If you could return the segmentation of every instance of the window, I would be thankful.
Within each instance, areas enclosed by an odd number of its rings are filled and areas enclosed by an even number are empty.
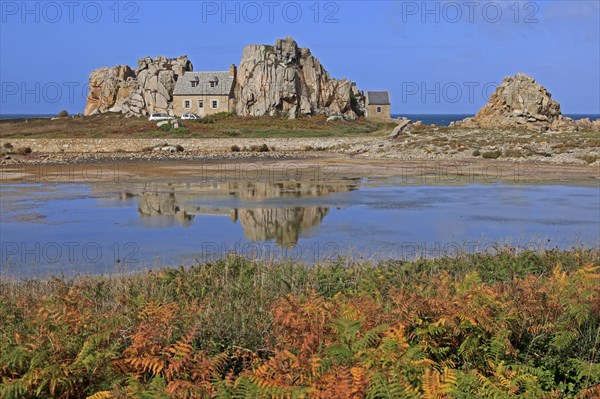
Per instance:
[[[202,100],[198,100],[198,108],[204,108],[204,101]]]
[[[197,87],[198,83],[197,81],[191,81],[191,86],[192,88]]]
[[[191,108],[191,101],[189,100],[184,100],[184,108],[188,109]]]
[[[376,107],[377,113],[381,113],[382,111],[382,107],[378,106],[377,109]]]
[[[218,107],[218,100],[212,100],[212,107],[213,109],[217,109]]]
[[[210,87],[215,87],[217,83],[218,82],[212,81],[210,83]]]

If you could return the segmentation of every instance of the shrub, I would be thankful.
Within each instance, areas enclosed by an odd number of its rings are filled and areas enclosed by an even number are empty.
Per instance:
[[[516,158],[523,157],[524,155],[520,150],[512,149],[508,150],[506,150],[503,155],[505,157],[509,157]]]
[[[595,155],[586,154],[586,155],[579,156],[578,158],[588,163],[589,164],[593,163],[597,160],[600,159],[600,157],[599,157]]]
[[[240,152],[240,147],[236,145],[232,145],[230,148],[231,152]]]
[[[499,158],[502,154],[502,152],[498,150],[494,150],[496,151],[486,152],[485,151],[482,155],[483,158],[490,159],[495,159]]]
[[[211,115],[211,119],[212,119],[215,121],[217,121],[229,118],[233,116],[231,113],[227,112],[221,112],[219,113],[218,113]]]
[[[215,120],[209,117],[205,117],[197,120],[192,121],[195,122],[203,124],[214,124],[215,122]]]
[[[8,142],[3,144],[3,148],[8,149],[12,149],[13,147],[14,146],[10,143]]]
[[[180,124],[180,128],[174,128],[172,122],[168,122],[159,126],[159,129],[163,132],[175,134],[187,134],[188,130]]]
[[[472,155],[476,157],[480,156],[481,154],[480,150],[478,149],[477,149],[473,151]]]
[[[270,151],[269,147],[265,144],[263,144],[259,146],[257,145],[251,145],[250,147],[250,151],[257,152],[268,152]]]
[[[184,147],[183,146],[178,144],[178,145],[175,146],[177,150],[177,152],[182,152],[184,151]]]
[[[63,110],[60,111],[57,116],[60,117],[68,117],[68,111],[63,109]]]
[[[32,149],[29,147],[21,147],[17,149],[16,152],[19,155],[26,155],[32,153]]]

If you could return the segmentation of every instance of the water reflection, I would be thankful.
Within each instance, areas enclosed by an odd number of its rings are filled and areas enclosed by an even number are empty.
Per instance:
[[[298,198],[322,197],[334,193],[346,192],[358,189],[355,182],[338,183],[294,182],[277,183],[265,182],[227,182],[204,185],[188,183],[182,184],[160,183],[149,186],[143,185],[126,192],[120,192],[115,198],[124,201],[129,201],[133,198],[138,198],[138,212],[141,217],[141,225],[148,227],[171,227],[177,225],[189,228],[197,215],[228,215],[233,223],[240,222],[245,238],[250,241],[274,241],[281,246],[294,246],[301,236],[305,236],[316,226],[320,224],[329,212],[330,207],[318,206],[288,206]],[[94,191],[103,191],[98,186]]]
[[[335,183],[313,182],[262,183],[219,182],[210,184],[195,182],[160,183],[110,182],[87,184],[0,185],[2,196],[0,203],[0,274],[42,275],[47,272],[114,272],[113,268],[133,270],[174,265],[188,265],[221,257],[232,253],[257,259],[294,259],[310,264],[342,256],[359,257],[363,259],[410,259],[453,255],[459,249],[469,252],[482,252],[508,244],[515,247],[532,249],[569,248],[575,245],[598,247],[600,197],[597,188],[564,186],[508,186],[504,185],[422,186],[408,187],[395,184],[380,185],[367,182],[346,180]]]
[[[142,218],[142,225],[149,227],[170,227],[177,224],[187,227],[191,225],[195,215],[189,213],[178,205],[175,192],[167,193],[150,193],[144,192],[139,195],[139,200],[138,211]],[[131,196],[131,193],[124,194],[127,195]]]

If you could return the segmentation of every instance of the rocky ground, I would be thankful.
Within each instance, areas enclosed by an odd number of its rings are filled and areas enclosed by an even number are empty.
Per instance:
[[[594,168],[600,166],[600,138],[595,132],[572,132],[564,133],[512,131],[434,127],[426,126],[402,133],[395,139],[379,136],[371,137],[271,138],[177,138],[119,139],[111,138],[95,139],[89,138],[39,139],[2,139],[2,156],[0,164],[31,163],[64,163],[93,162],[105,159],[152,160],[169,159],[205,159],[216,158],[239,159],[263,158],[276,159],[325,157],[337,155],[353,158],[380,160],[425,160],[432,161],[494,159],[507,159],[522,162],[589,165]]]

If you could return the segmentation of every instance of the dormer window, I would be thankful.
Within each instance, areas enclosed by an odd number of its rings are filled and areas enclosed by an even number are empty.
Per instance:
[[[198,83],[197,81],[192,81],[191,83],[191,87],[193,88],[197,87]]]
[[[217,82],[215,81],[211,81],[210,83],[210,87],[215,87],[217,84]]]

